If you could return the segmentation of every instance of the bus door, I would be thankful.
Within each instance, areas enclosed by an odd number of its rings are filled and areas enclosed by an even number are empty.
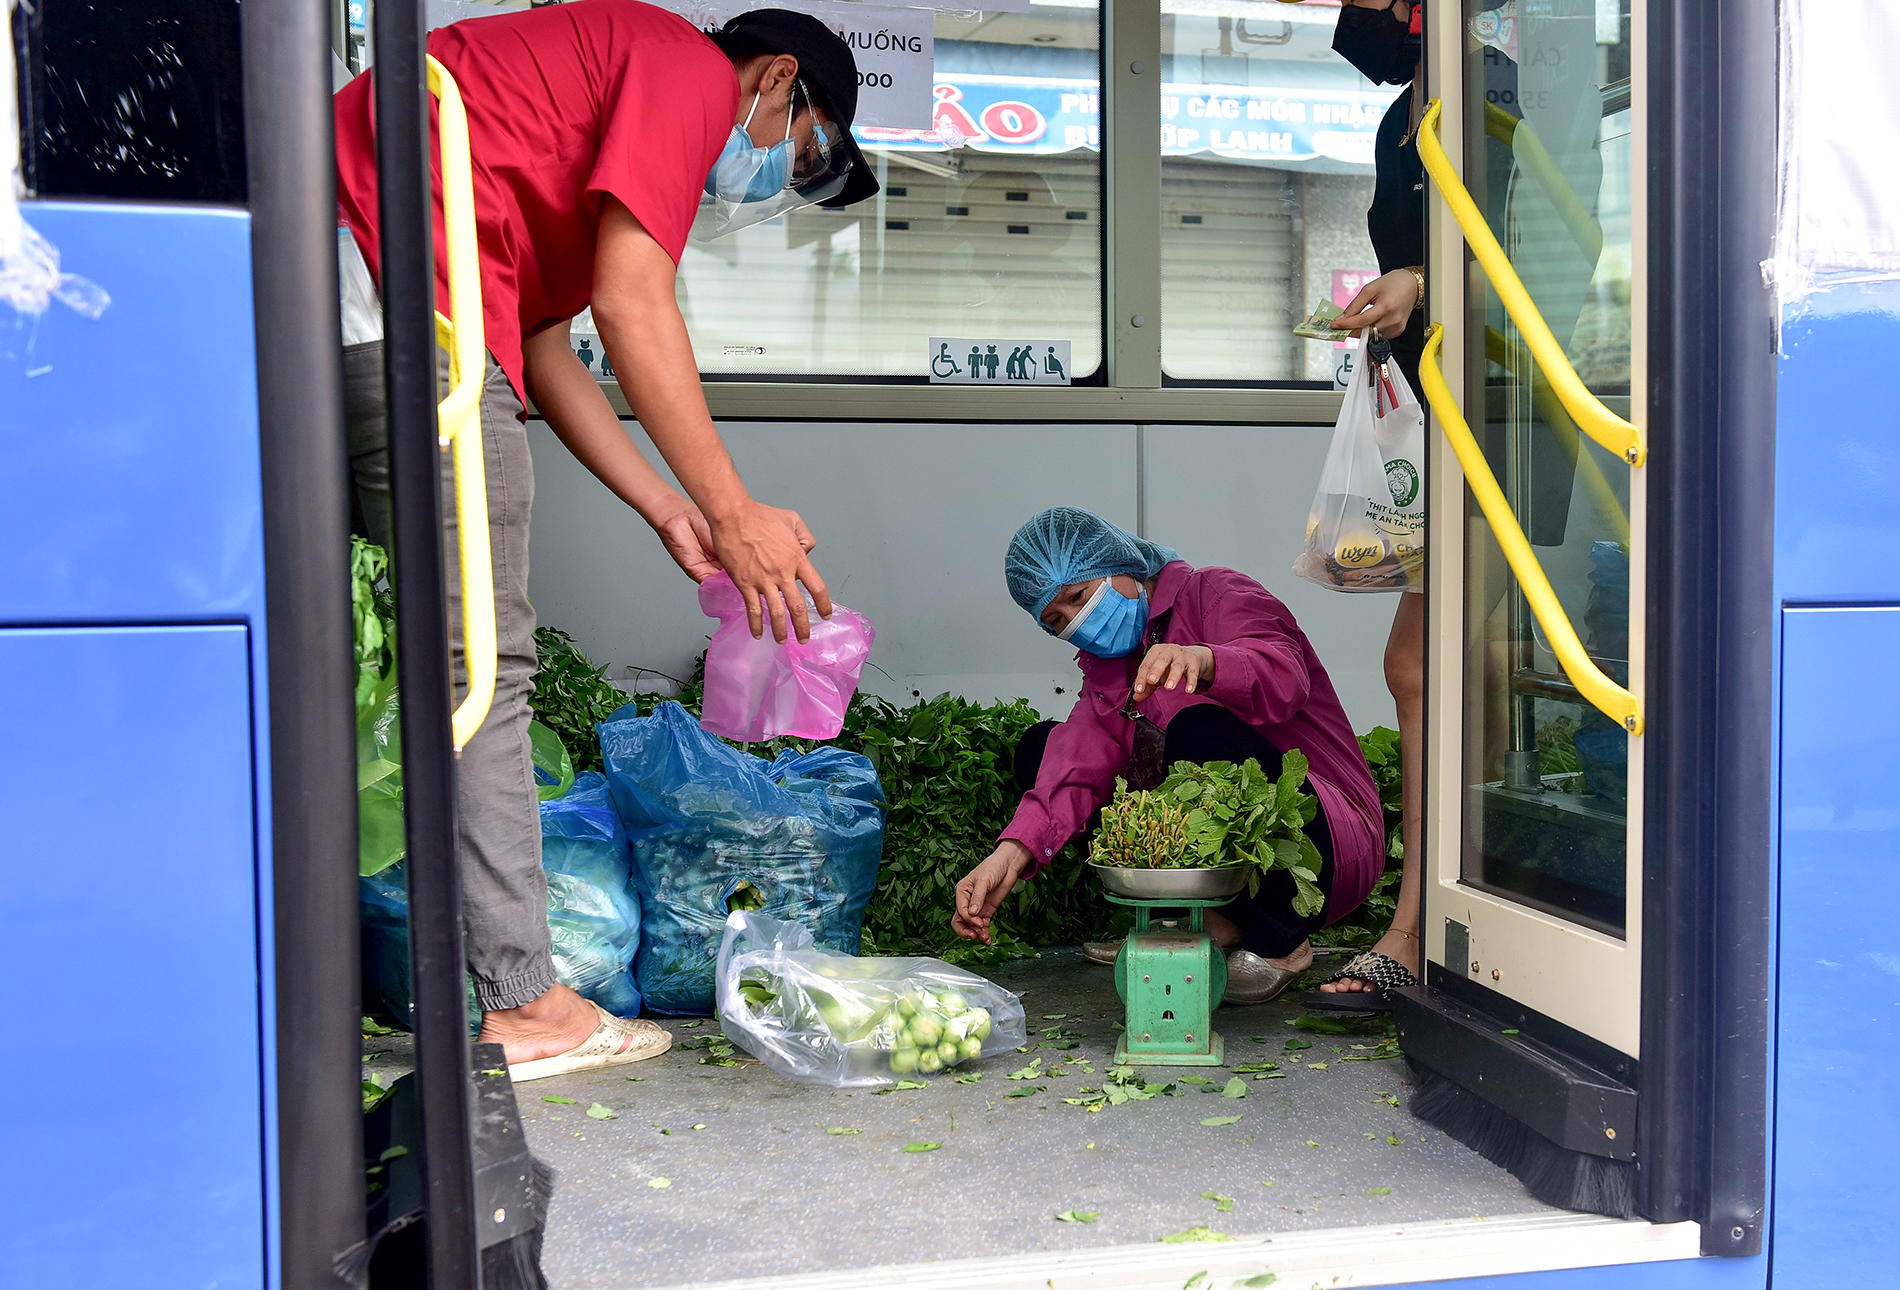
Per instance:
[[[1418,112],[1433,228],[1431,318],[1438,326],[1420,376],[1434,413],[1432,488],[1424,990],[1398,1013],[1406,1049],[1415,1061],[1581,1161],[1609,1197],[1553,1187],[1546,1201],[1633,1215],[1642,998],[1645,459],[1643,388],[1646,326],[1640,132],[1645,77],[1629,0],[1499,6],[1494,0],[1465,0],[1432,15],[1431,72]]]

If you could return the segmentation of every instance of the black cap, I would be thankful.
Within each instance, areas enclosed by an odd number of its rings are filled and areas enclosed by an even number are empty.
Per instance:
[[[799,63],[799,75],[817,95],[843,132],[843,146],[852,164],[842,191],[819,205],[830,208],[845,207],[876,194],[880,185],[850,132],[858,102],[858,69],[850,47],[832,30],[812,15],[783,9],[765,8],[747,12],[729,20],[720,31],[753,40],[770,50],[791,55]]]

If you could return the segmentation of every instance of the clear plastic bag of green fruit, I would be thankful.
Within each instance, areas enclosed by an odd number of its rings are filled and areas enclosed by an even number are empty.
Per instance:
[[[806,927],[742,909],[729,915],[718,963],[718,1012],[726,1037],[771,1069],[792,1079],[833,1087],[875,1087],[961,1068],[1026,1043],[1025,1016],[1018,996],[966,970],[929,958],[859,958],[815,947]]]

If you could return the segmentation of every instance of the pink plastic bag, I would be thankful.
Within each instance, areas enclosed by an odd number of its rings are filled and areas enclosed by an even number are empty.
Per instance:
[[[699,585],[699,599],[703,612],[721,621],[707,649],[701,728],[713,734],[747,743],[782,735],[825,740],[837,736],[876,634],[869,619],[838,604],[829,620],[821,619],[807,596],[811,640],[802,644],[792,637],[782,646],[773,638],[768,620],[762,639],[751,637],[744,600],[727,574],[720,572]]]

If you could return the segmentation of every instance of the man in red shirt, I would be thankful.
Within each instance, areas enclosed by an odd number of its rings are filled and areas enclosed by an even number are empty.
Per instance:
[[[674,560],[696,580],[723,568],[746,594],[754,633],[810,635],[802,582],[827,617],[831,601],[807,554],[815,543],[797,514],[750,498],[710,420],[674,287],[677,262],[697,217],[702,237],[804,204],[847,205],[878,188],[849,132],[858,94],[855,63],[846,43],[813,17],[782,10],[754,10],[709,36],[675,14],[632,0],[582,0],[460,22],[432,33],[428,51],[455,77],[468,111],[488,365],[481,403],[497,611],[498,675],[492,710],[457,765],[467,953],[487,1041],[502,1042],[517,1080],[638,1059],[665,1051],[671,1038],[651,1022],[614,1018],[555,981],[545,914],[546,889],[528,733],[535,619],[526,592],[533,477],[524,421],[527,395],[570,452],[653,527]],[[388,486],[381,341],[345,346],[346,398],[361,532],[388,544]],[[339,213],[372,275],[378,274],[378,210],[370,75],[335,95]],[[588,306],[633,412],[687,493],[682,498],[645,459],[567,340],[570,320]],[[439,164],[433,160],[438,309],[449,314]]]

